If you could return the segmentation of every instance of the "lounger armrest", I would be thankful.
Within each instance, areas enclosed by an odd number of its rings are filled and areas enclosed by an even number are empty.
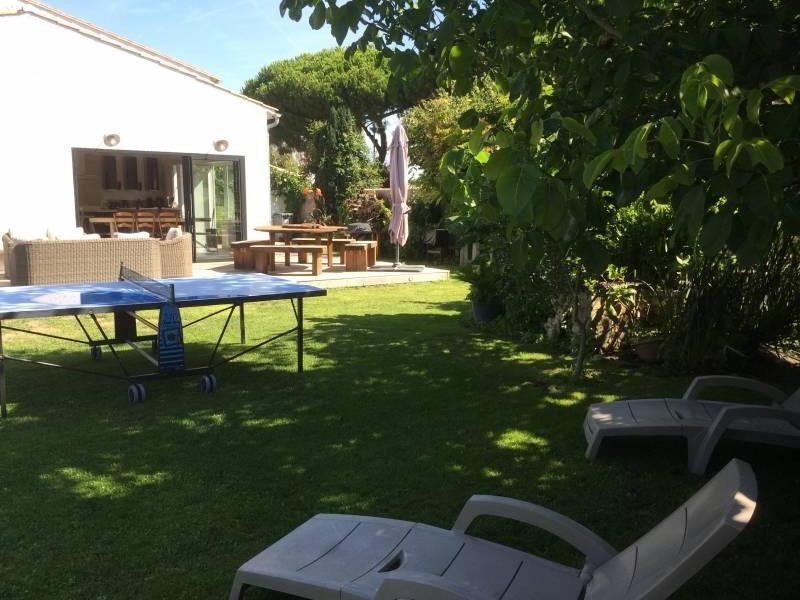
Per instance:
[[[711,387],[729,387],[748,390],[755,392],[767,397],[775,404],[781,404],[787,399],[787,395],[779,389],[771,385],[753,379],[734,376],[701,376],[694,379],[687,389],[683,396],[683,400],[691,401],[696,400],[703,391]]]
[[[375,600],[494,600],[489,596],[481,593],[473,588],[459,584],[436,575],[416,572],[392,573],[384,579],[375,596]]]
[[[705,471],[711,456],[717,444],[729,426],[739,419],[754,418],[772,419],[786,421],[800,428],[800,413],[792,410],[776,407],[749,405],[731,405],[724,408],[720,411],[710,425],[690,459],[689,469],[693,474],[702,475]]]
[[[463,534],[478,516],[492,516],[511,519],[540,528],[560,538],[582,552],[590,564],[596,566],[605,562],[617,554],[614,548],[586,527],[559,513],[532,503],[496,496],[474,495],[465,504],[452,529]]]

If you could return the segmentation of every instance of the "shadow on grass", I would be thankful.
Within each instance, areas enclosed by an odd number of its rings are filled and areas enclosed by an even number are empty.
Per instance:
[[[8,388],[15,405],[11,418],[0,424],[4,469],[0,492],[0,518],[10,526],[0,529],[0,576],[9,598],[53,594],[63,597],[222,597],[240,563],[317,512],[350,512],[409,519],[449,527],[465,499],[475,492],[512,496],[547,505],[584,523],[621,549],[679,506],[703,482],[685,473],[685,450],[680,444],[648,440],[609,444],[596,464],[585,462],[581,423],[588,403],[617,398],[681,393],[686,379],[657,377],[647,368],[633,371],[611,361],[594,361],[588,381],[576,386],[569,380],[569,361],[534,347],[524,348],[507,341],[485,339],[461,326],[455,317],[466,305],[457,301],[416,313],[314,316],[308,319],[306,374],[294,373],[295,348],[292,339],[219,369],[220,391],[210,395],[198,394],[195,381],[173,380],[152,385],[146,403],[128,406],[123,384],[11,365]],[[796,589],[798,575],[788,567],[800,534],[785,523],[797,523],[798,477],[787,477],[779,466],[797,455],[770,449],[726,445],[718,454],[712,472],[734,455],[753,459],[765,503],[755,524],[683,592],[684,597],[716,596],[723,589],[730,595],[769,584],[775,594]],[[485,520],[474,531],[575,565],[577,555],[547,536],[500,521]],[[71,364],[88,364],[85,352],[64,352],[60,359]],[[209,352],[208,344],[189,344],[189,357]],[[58,571],[59,579],[40,576]]]

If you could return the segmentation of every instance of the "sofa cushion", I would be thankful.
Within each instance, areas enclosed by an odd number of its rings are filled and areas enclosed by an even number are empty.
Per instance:
[[[171,227],[168,231],[165,237],[165,240],[168,241],[175,239],[181,235],[182,233],[181,227]]]
[[[132,233],[120,232],[114,232],[112,235],[113,238],[126,239],[146,239],[150,237],[149,232],[145,231]]]
[[[81,239],[86,236],[82,227],[70,227],[66,228],[47,228],[47,239],[52,241],[63,240],[72,240]]]
[[[15,242],[38,240],[47,239],[47,232],[36,228],[22,226],[24,227],[13,227],[9,229],[7,234],[12,241]]]

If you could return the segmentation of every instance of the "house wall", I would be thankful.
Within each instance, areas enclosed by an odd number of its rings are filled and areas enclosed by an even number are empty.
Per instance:
[[[102,140],[105,134],[118,133],[121,141],[115,150],[196,154],[212,156],[244,155],[247,237],[259,237],[252,227],[270,221],[268,110],[207,83],[88,36],[28,14],[0,17],[0,192],[0,232],[12,227],[28,229],[76,225],[72,148],[108,149]],[[224,154],[214,151],[213,141],[226,138],[230,145]]]

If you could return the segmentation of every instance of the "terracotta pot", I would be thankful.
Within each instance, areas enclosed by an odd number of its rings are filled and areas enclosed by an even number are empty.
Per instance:
[[[660,361],[660,352],[663,345],[663,339],[651,339],[638,342],[632,345],[635,354],[641,361],[649,363],[656,363]]]

